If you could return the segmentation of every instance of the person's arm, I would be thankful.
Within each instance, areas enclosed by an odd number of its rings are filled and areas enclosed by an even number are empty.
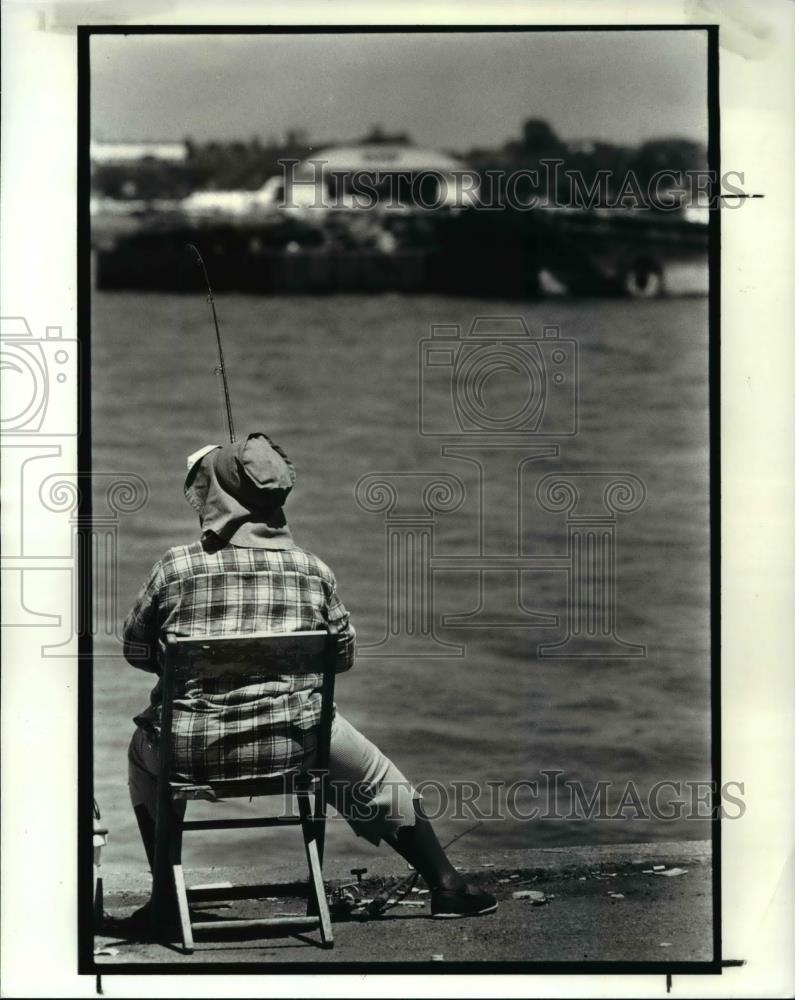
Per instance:
[[[123,628],[123,655],[132,666],[150,672],[159,673],[158,652],[159,630],[159,596],[164,583],[162,564],[159,560],[152,569],[146,582],[139,593],[134,606],[126,618]]]
[[[355,653],[355,630],[351,622],[349,613],[338,597],[336,589],[336,581],[332,585],[328,608],[328,623],[337,628],[338,638],[338,656],[336,672],[340,673],[351,669],[354,663]]]

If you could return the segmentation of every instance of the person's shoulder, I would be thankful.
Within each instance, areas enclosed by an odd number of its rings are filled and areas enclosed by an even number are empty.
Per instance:
[[[165,582],[170,582],[176,579],[195,574],[197,567],[203,565],[206,560],[206,554],[200,541],[191,543],[173,546],[166,551],[159,561]]]
[[[330,567],[319,557],[309,550],[295,546],[282,551],[285,559],[296,563],[296,568],[310,575],[320,576],[327,583],[333,586],[336,582],[334,574]]]

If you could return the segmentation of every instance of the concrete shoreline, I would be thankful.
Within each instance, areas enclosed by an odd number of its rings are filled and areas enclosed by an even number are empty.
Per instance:
[[[498,913],[480,918],[442,921],[431,919],[427,893],[406,897],[415,905],[394,907],[379,919],[339,918],[334,919],[335,948],[327,951],[319,948],[317,931],[265,938],[198,937],[193,956],[182,955],[180,947],[128,941],[101,934],[95,944],[116,953],[95,956],[99,966],[160,963],[222,963],[481,962],[708,962],[712,960],[712,909],[711,844],[705,841],[481,852],[451,851],[454,863],[466,870],[468,877],[498,894]],[[268,866],[261,867],[196,869],[185,871],[188,886],[231,882],[233,886],[258,885],[258,900],[237,900],[219,910],[216,904],[202,903],[198,912],[224,917],[304,912],[300,893],[306,873],[297,865]],[[127,915],[148,898],[149,875],[103,870],[105,910],[116,916]],[[368,861],[365,896],[377,891],[389,878],[407,875],[407,868],[394,855]],[[323,873],[330,886],[354,881],[348,865],[329,858]],[[546,893],[549,902],[536,906],[527,898],[513,899],[513,892],[529,889]],[[655,864],[684,869],[687,873],[669,877],[649,873]]]

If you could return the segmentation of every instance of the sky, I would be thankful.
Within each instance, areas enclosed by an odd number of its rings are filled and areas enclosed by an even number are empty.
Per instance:
[[[596,139],[630,145],[652,138],[676,135],[706,143],[706,33],[702,31],[603,32],[561,32],[292,35],[92,36],[91,46],[92,137],[98,139],[160,139],[237,140],[281,138],[287,129],[303,129],[318,146],[361,136],[377,123],[389,132],[408,132],[417,145],[452,151],[498,146],[520,133],[522,123],[530,117],[547,119],[563,140]]]

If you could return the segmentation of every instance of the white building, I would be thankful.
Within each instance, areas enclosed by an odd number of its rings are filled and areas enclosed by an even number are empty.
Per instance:
[[[375,142],[343,147],[330,147],[320,150],[285,173],[286,190],[281,191],[273,184],[272,191],[277,192],[291,204],[352,208],[372,207],[374,203],[385,209],[411,206],[419,208],[463,207],[477,203],[477,174],[461,160],[437,151],[419,148],[405,143],[379,143]]]
[[[238,190],[220,191],[196,191],[182,200],[179,204],[180,211],[193,216],[246,217],[253,214],[258,210],[256,192]]]
[[[284,211],[288,214],[302,215],[312,208],[315,200],[314,192],[305,186],[297,185],[289,205],[284,202],[284,179],[277,175],[269,179],[260,189],[253,191],[235,190],[197,191],[180,201],[180,210],[191,216],[210,217],[250,217]]]
[[[146,159],[153,159],[169,163],[178,164],[186,162],[188,157],[187,143],[170,141],[106,141],[92,140],[90,144],[90,158],[92,163],[99,165],[113,165],[134,164]]]

